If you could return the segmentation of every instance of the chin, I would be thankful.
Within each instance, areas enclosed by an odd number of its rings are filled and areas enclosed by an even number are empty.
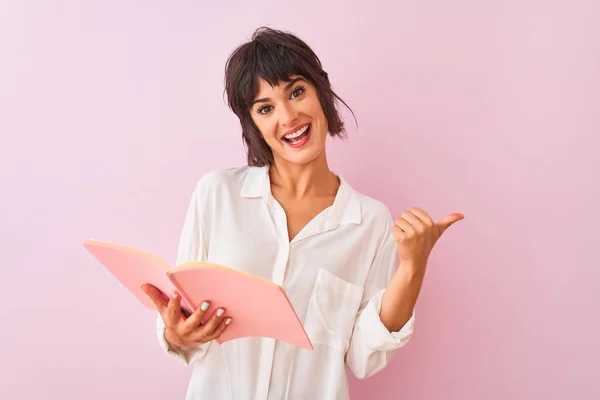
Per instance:
[[[279,158],[291,163],[300,165],[304,165],[309,164],[315,161],[322,155],[325,150],[325,146],[312,146],[309,148],[307,148],[301,151],[288,152],[284,152],[284,154],[279,154]]]

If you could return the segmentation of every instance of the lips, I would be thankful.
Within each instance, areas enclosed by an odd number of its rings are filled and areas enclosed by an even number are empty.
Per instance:
[[[308,135],[310,131],[310,127],[309,125],[302,128],[290,137],[289,136],[282,138],[289,143],[296,143],[300,141]]]
[[[301,147],[306,144],[309,140],[311,135],[311,125],[306,125],[298,129],[292,134],[288,134],[288,137],[284,137],[283,139],[289,146],[293,148],[297,148]],[[289,135],[294,136],[290,138]]]

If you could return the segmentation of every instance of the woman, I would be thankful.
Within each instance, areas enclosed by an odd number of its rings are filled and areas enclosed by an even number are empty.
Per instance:
[[[177,264],[194,260],[205,260],[238,268],[269,279],[284,287],[314,346],[314,352],[267,338],[243,338],[227,342],[220,346],[212,343],[235,321],[228,317],[226,310],[212,310],[207,302],[187,318],[180,313],[180,297],[175,292],[168,301],[155,287],[145,285],[145,291],[152,298],[160,312],[157,322],[159,342],[167,353],[187,364],[195,365],[188,390],[187,399],[345,399],[349,398],[345,365],[359,378],[366,378],[381,370],[396,351],[407,343],[413,331],[415,305],[432,247],[444,230],[464,216],[455,213],[436,224],[422,209],[412,208],[394,222],[386,205],[356,191],[339,175],[329,170],[325,148],[327,136],[343,136],[344,128],[333,101],[338,99],[318,58],[304,42],[291,34],[261,27],[248,42],[232,52],[226,66],[226,90],[230,107],[239,118],[248,157],[248,166],[211,172],[200,179],[193,194],[185,221],[178,251]],[[205,325],[199,324],[206,312],[213,314]],[[397,254],[401,262],[396,269]]]

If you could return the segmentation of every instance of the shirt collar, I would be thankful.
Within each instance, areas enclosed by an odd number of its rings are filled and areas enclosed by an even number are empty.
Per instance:
[[[270,188],[268,172],[268,167],[257,167],[249,166],[245,175],[240,195],[245,198],[256,198],[263,197],[266,199],[270,193]]]
[[[350,186],[340,174],[333,172],[340,180],[340,186],[336,195],[334,202],[329,210],[327,221],[330,228],[334,228],[342,224],[360,224],[361,220],[361,207],[357,192]],[[244,179],[240,195],[245,198],[262,198],[272,207],[275,201],[272,195],[270,187],[270,181],[268,171],[268,166],[258,167],[249,166]]]

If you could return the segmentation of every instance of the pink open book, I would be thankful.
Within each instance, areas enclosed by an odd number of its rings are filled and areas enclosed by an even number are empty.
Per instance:
[[[253,336],[267,337],[287,342],[309,350],[314,349],[296,313],[283,289],[272,281],[235,269],[206,262],[188,262],[172,268],[164,261],[158,257],[145,251],[121,245],[94,240],[86,240],[83,246],[102,264],[143,304],[150,309],[157,309],[150,298],[142,291],[141,286],[146,283],[154,285],[168,297],[173,290],[177,290],[182,297],[181,306],[189,315],[205,301],[210,301],[210,311],[223,306],[233,321],[216,341],[220,344],[237,338]],[[213,313],[207,312],[206,319]]]

